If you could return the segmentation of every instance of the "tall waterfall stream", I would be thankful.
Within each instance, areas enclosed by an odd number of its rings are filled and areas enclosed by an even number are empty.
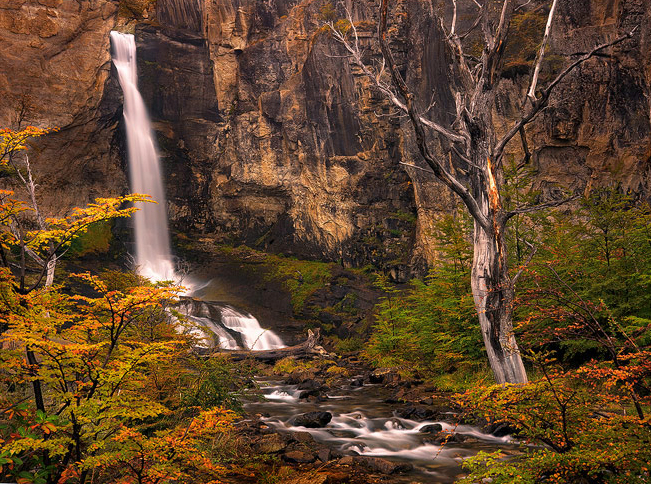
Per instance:
[[[134,214],[136,248],[135,260],[140,274],[154,281],[177,279],[171,254],[167,217],[166,201],[163,186],[158,154],[155,141],[146,107],[137,86],[136,49],[134,36],[113,31],[110,35],[113,47],[113,62],[116,68],[124,95],[123,115],[126,127],[131,188],[132,192],[150,195],[155,203],[146,203]]]
[[[269,381],[260,381],[265,401],[247,404],[248,411],[269,415],[264,421],[279,432],[309,431],[316,440],[344,453],[377,456],[415,463],[417,475],[429,482],[452,482],[460,472],[459,463],[464,457],[475,454],[478,450],[507,445],[508,438],[499,438],[480,433],[475,427],[457,427],[456,432],[465,435],[467,444],[452,444],[442,447],[428,441],[427,425],[440,425],[443,430],[453,429],[447,422],[419,422],[392,416],[393,407],[383,402],[376,384],[359,387],[342,387],[328,396],[327,401],[316,404],[299,399],[300,392],[295,386]],[[131,190],[136,193],[149,194],[156,203],[145,203],[135,215],[136,265],[140,274],[154,281],[172,280],[179,282],[170,248],[166,204],[156,144],[145,105],[137,86],[136,49],[134,35],[112,32],[113,60],[124,95],[124,117],[126,128],[131,184]],[[283,347],[283,341],[271,331],[264,330],[252,315],[243,313],[228,305],[188,298],[180,303],[191,319],[207,333],[213,334],[213,345],[228,349],[245,348],[261,350]],[[293,417],[297,414],[314,410],[329,411],[334,417],[324,428],[310,429],[293,425]]]

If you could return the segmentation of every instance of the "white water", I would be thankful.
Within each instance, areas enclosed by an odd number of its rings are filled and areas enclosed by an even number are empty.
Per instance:
[[[243,314],[230,307],[224,307],[221,312],[222,318],[222,322],[225,326],[242,334],[243,342],[247,349],[256,350],[265,350],[281,348],[285,346],[280,337],[270,330],[263,329],[256,318],[249,314]]]
[[[112,31],[110,35],[113,48],[113,62],[117,70],[124,97],[123,112],[126,126],[131,188],[131,192],[150,195],[156,203],[144,203],[134,215],[136,246],[135,260],[138,272],[143,276],[155,281],[168,280],[178,281],[171,254],[167,218],[166,202],[163,187],[158,155],[147,111],[137,87],[136,50],[134,35]]]
[[[200,333],[192,332],[202,340],[201,346],[212,347],[216,346],[222,349],[234,350],[238,349],[267,350],[285,347],[281,338],[273,331],[262,328],[255,317],[247,313],[243,313],[230,306],[221,306],[219,310],[221,314],[221,325],[204,313],[191,314],[187,310],[182,310],[190,320],[194,322]],[[240,333],[243,349],[238,343],[234,337],[225,328]]]
[[[456,481],[461,471],[460,465],[463,460],[474,455],[480,450],[489,451],[512,448],[514,444],[510,437],[498,437],[481,432],[477,427],[466,425],[454,425],[448,422],[432,420],[419,422],[391,415],[393,410],[400,407],[384,403],[383,394],[376,394],[377,390],[374,385],[352,388],[343,386],[339,395],[328,394],[326,400],[314,403],[300,397],[302,392],[297,386],[260,381],[266,402],[251,402],[245,406],[249,412],[272,415],[264,419],[265,423],[280,432],[309,432],[316,441],[338,449],[347,454],[387,458],[391,460],[411,463],[416,467],[411,476],[420,479],[410,482],[449,483]],[[312,411],[329,411],[333,419],[323,428],[308,428],[293,425],[293,416]],[[442,433],[461,434],[466,440],[462,443],[453,441],[443,445],[433,439],[440,434],[423,431],[426,425],[440,424]]]

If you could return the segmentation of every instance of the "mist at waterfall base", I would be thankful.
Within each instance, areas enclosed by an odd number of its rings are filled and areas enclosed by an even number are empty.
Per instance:
[[[146,107],[137,86],[136,43],[133,35],[112,31],[110,35],[112,47],[112,58],[124,96],[123,113],[125,122],[131,187],[131,192],[150,195],[154,203],[143,203],[134,214],[135,250],[135,263],[139,274],[155,282],[171,281],[196,290],[196,285],[182,279],[176,271],[171,249],[167,217],[167,207],[156,143]],[[256,318],[227,305],[221,305],[217,317],[210,318],[201,313],[197,314],[188,311],[186,315],[205,333],[211,333],[218,338],[200,338],[205,342],[212,342],[211,346],[218,346],[225,349],[243,348],[261,350],[280,348],[284,346],[281,339],[271,331],[262,328]]]

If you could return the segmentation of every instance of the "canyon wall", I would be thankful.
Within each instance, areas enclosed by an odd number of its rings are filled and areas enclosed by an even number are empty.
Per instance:
[[[450,193],[427,174],[403,164],[422,166],[408,125],[368,83],[359,70],[351,67],[322,23],[329,13],[324,0],[158,0],[156,9],[144,10],[138,20],[128,19],[115,1],[87,1],[33,0],[0,7],[2,57],[7,59],[0,73],[0,96],[28,94],[35,106],[26,120],[33,124],[61,126],[62,130],[40,146],[36,162],[43,177],[43,200],[56,213],[97,196],[127,190],[123,166],[120,90],[110,73],[108,32],[116,26],[134,30],[138,44],[140,86],[155,123],[166,177],[170,216],[175,230],[188,234],[205,234],[225,242],[245,242],[256,247],[296,255],[342,261],[345,265],[375,264],[389,269],[399,279],[420,271],[434,256],[434,221],[454,204]],[[637,26],[633,39],[588,62],[567,78],[546,110],[527,131],[535,177],[534,188],[548,195],[566,186],[579,192],[615,182],[644,196],[651,194],[650,180],[651,6],[647,0],[573,0],[561,3],[551,45],[552,61],[562,62],[561,56],[584,51]],[[451,121],[454,112],[451,86],[456,82],[435,14],[450,15],[443,1],[399,0],[392,18],[396,29],[392,47],[402,69],[433,120]],[[513,66],[500,84],[497,128],[502,131],[518,112],[528,71],[517,55],[527,49],[527,38],[514,36]],[[374,36],[378,0],[347,0],[369,62],[380,61]],[[2,102],[1,125],[10,125],[15,117],[15,101]],[[462,2],[460,24],[471,22],[473,2]],[[518,160],[522,155],[520,145],[513,141],[510,156]]]

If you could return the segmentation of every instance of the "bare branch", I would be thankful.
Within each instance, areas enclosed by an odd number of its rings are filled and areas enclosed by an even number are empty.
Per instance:
[[[543,96],[549,97],[549,95],[554,88],[575,68],[592,57],[596,55],[606,48],[611,47],[622,42],[627,39],[631,38],[639,26],[635,26],[630,32],[619,37],[613,41],[599,45],[579,59],[570,65],[559,74],[549,85],[543,92]]]
[[[419,170],[427,173],[435,175],[435,173],[431,170],[426,169],[415,165],[403,162],[399,162],[400,165],[402,165]]]
[[[457,2],[456,0],[452,0],[453,6],[453,16],[450,33],[450,37],[454,36],[456,33],[457,13]]]
[[[500,19],[495,35],[495,44],[493,47],[494,50],[501,50],[507,34],[514,7],[513,4],[513,0],[504,0],[500,17]]]
[[[598,46],[569,65],[542,91],[540,98],[533,102],[531,107],[527,110],[517,122],[515,122],[506,134],[497,144],[494,150],[494,156],[497,160],[501,159],[504,150],[507,143],[519,132],[520,128],[530,123],[541,110],[546,106],[550,96],[556,86],[571,72],[577,67],[605,49],[620,43],[625,40],[632,37],[637,28],[637,25],[634,29],[627,33],[610,42],[604,43]]]
[[[527,95],[532,101],[536,99],[535,91],[545,51],[550,35],[553,18],[558,0],[553,0],[550,10],[542,42],[536,58],[534,71],[532,77],[531,84],[529,89]]]
[[[467,31],[462,34],[459,35],[459,39],[463,39],[469,35],[480,23],[483,17],[484,11],[482,10],[477,16],[474,23],[473,24]]]
[[[381,69],[376,75],[371,71],[367,65],[363,62],[362,53],[359,48],[358,36],[351,17],[346,8],[349,23],[353,26],[353,43],[351,44],[346,37],[346,35],[336,28],[333,22],[326,23],[335,39],[344,46],[350,55],[349,58],[360,68],[367,78],[371,80],[375,88],[379,90],[398,108],[408,115],[408,110],[406,104],[400,100],[398,96],[389,85],[381,81],[381,76],[384,71],[384,63],[386,59],[383,60],[383,64]],[[429,119],[419,116],[419,121],[436,132],[447,138],[454,143],[466,144],[466,138],[456,133]]]
[[[423,128],[422,118],[416,113],[413,103],[413,96],[397,68],[391,51],[388,45],[387,36],[388,0],[382,0],[378,30],[379,41],[383,55],[395,86],[405,100],[405,105],[415,132],[417,144],[423,157],[434,173],[442,182],[456,193],[463,201],[473,218],[489,233],[492,229],[492,224],[482,212],[478,203],[469,190],[446,169],[443,164],[430,153]],[[455,137],[464,138],[455,134]]]
[[[518,165],[517,169],[521,168],[528,164],[531,158],[531,154],[529,150],[527,141],[526,136],[525,128],[523,125],[519,130],[522,146],[525,154],[522,162]]]
[[[515,12],[523,8],[532,2],[532,0],[529,0],[515,8],[514,11]]]
[[[483,91],[490,89],[497,80],[499,76],[499,69],[506,46],[506,41],[512,16],[515,3],[514,0],[504,0],[502,6],[499,23],[494,33],[492,32],[488,12],[484,12],[484,20],[482,24],[486,45],[482,58],[483,69],[478,83],[477,88]]]
[[[530,248],[530,253],[525,262],[519,269],[512,279],[512,283],[514,286],[526,267],[529,265],[534,256],[537,251],[537,247],[525,240],[524,239],[525,244]]]
[[[552,201],[540,204],[520,207],[506,213],[505,216],[505,221],[516,215],[533,212],[548,208],[557,207],[578,199],[580,195],[576,195],[571,197],[559,200]]]

